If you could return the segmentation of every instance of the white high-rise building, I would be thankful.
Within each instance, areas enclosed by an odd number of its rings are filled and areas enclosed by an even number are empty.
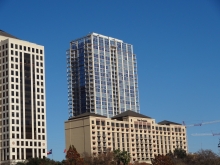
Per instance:
[[[76,116],[85,112],[89,112],[111,117],[127,110],[131,110],[139,113],[139,101],[137,73],[137,67],[136,56],[133,52],[133,45],[125,43],[121,40],[95,33],[91,33],[84,37],[74,40],[70,42],[70,48],[67,52],[67,70],[68,92],[68,101],[69,117]]]
[[[21,40],[1,30],[0,31],[0,104],[0,163],[9,162],[15,162],[35,157],[43,158],[47,155],[46,148],[47,150],[46,133],[46,116],[45,83],[44,47],[30,42]]]

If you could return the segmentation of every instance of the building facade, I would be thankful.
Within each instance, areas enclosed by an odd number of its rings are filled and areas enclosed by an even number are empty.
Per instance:
[[[34,157],[42,158],[47,155],[46,148],[47,148],[46,137],[46,127],[45,82],[44,48],[44,47],[36,44],[21,40],[1,30],[0,31],[0,103],[0,144],[0,162],[2,163],[10,161],[13,162],[24,160]]]
[[[131,161],[150,162],[150,159],[159,154],[166,154],[170,151],[174,152],[173,151],[177,148],[181,148],[187,151],[186,127],[180,124],[168,121],[163,121],[156,124],[155,120],[147,116],[137,113],[133,111],[127,111],[122,113],[111,118],[92,113],[85,113],[74,117],[65,122],[66,149],[68,149],[70,145],[74,145],[80,154],[86,152],[90,154],[96,155],[103,152],[106,152],[109,147],[112,151],[119,148],[121,150],[128,151],[131,156]]]
[[[67,52],[67,70],[68,92],[68,102],[69,118],[87,112],[89,112],[111,117],[127,110],[132,110],[139,113],[139,96],[138,91],[137,68],[136,56],[133,52],[133,45],[125,43],[121,40],[105,36],[95,33],[91,33],[84,37],[71,41],[69,50]]]

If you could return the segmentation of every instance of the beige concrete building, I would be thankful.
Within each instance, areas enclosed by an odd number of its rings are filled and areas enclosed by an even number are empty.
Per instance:
[[[176,123],[168,121],[163,121],[158,123],[153,119],[147,116],[129,110],[111,118],[92,113],[85,113],[74,117],[65,122],[66,149],[68,149],[70,145],[74,145],[79,153],[87,152],[87,153],[96,155],[102,152],[106,152],[109,147],[112,150],[118,149],[128,151],[132,157],[131,161],[150,162],[150,158],[154,158],[154,155],[161,154],[165,154],[178,148],[182,148],[187,151],[187,146],[186,129],[183,125]]]
[[[47,155],[46,148],[47,148],[46,137],[46,111],[45,88],[45,76],[44,53],[44,46],[39,45],[27,41],[21,40],[1,30],[0,31],[0,163],[22,161],[34,157],[42,158]]]

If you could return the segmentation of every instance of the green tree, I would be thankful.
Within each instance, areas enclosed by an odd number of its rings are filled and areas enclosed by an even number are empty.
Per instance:
[[[17,162],[16,165],[25,165],[25,162]]]
[[[121,157],[121,153],[120,149],[117,149],[113,151],[114,155],[114,159],[117,163],[117,165],[120,165]]]
[[[17,162],[16,165],[65,165],[61,162],[52,160],[48,158],[42,158],[44,159],[40,158],[29,158],[28,160],[21,162]]]
[[[117,163],[117,165],[121,165],[120,164],[122,161],[123,165],[127,165],[130,161],[131,159],[130,154],[126,151],[120,151],[120,149],[116,149],[118,150],[114,150],[113,154],[114,152],[114,159]]]
[[[174,151],[174,157],[181,159],[183,159],[187,156],[186,151],[181,148],[176,148]]]
[[[124,165],[128,165],[128,163],[129,163],[131,159],[130,154],[126,151],[122,151],[121,154],[121,161]]]

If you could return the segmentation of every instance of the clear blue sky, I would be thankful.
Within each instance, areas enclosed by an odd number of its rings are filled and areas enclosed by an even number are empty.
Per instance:
[[[53,159],[60,160],[64,158],[63,150],[65,146],[64,133],[64,121],[68,119],[67,100],[66,63],[66,57],[65,52],[69,46],[69,42],[74,39],[85,35],[91,32],[94,32],[117,38],[134,45],[134,51],[137,56],[138,63],[139,85],[141,113],[155,118],[157,122],[165,119],[180,123],[184,121],[188,124],[217,120],[220,120],[220,1],[216,0],[158,0],[154,1],[150,0],[108,0],[67,0],[63,1],[59,0],[22,0],[18,1],[12,0],[0,0],[0,29],[12,34],[19,38],[45,46],[46,60],[46,82],[47,108],[48,150],[53,148]],[[217,144],[220,137],[214,136],[205,136],[195,137],[190,135],[193,133],[201,133],[220,132],[220,123],[197,127],[192,127],[188,128],[189,151],[192,152],[198,151],[201,147],[204,149],[211,149],[215,152],[218,152]]]

